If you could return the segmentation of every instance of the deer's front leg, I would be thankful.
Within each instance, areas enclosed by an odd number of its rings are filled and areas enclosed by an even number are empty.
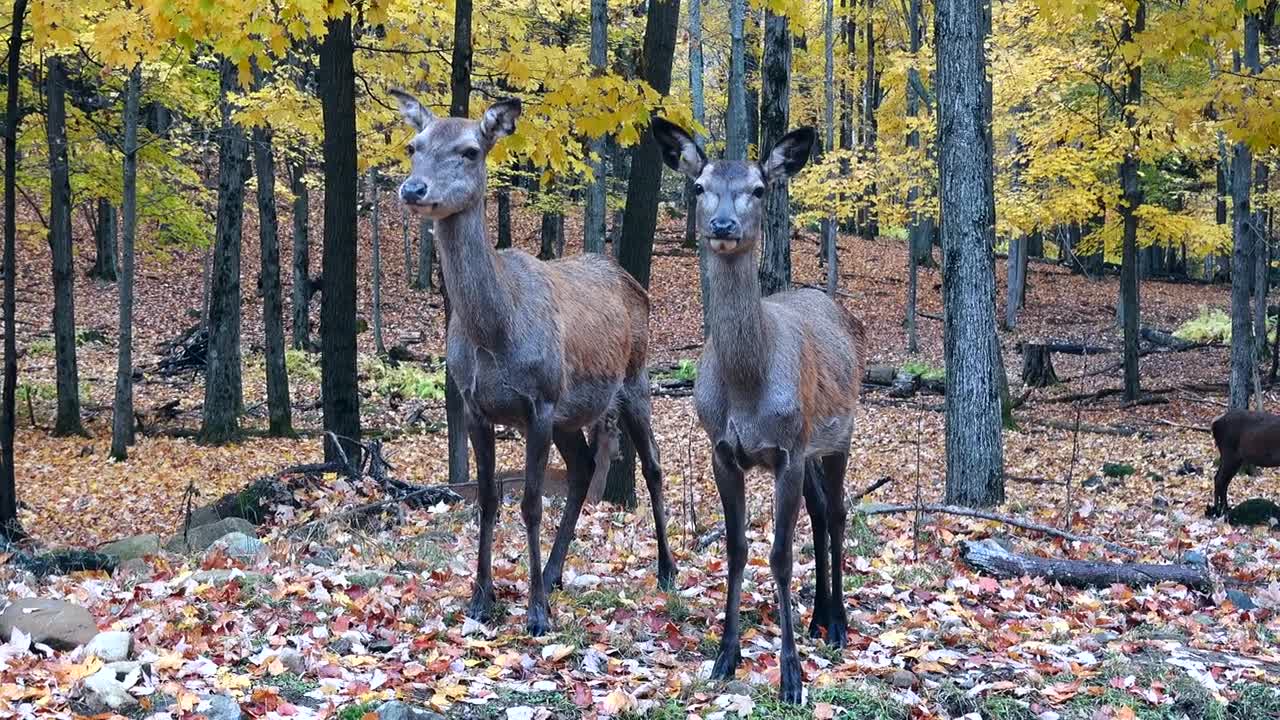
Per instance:
[[[775,581],[778,600],[778,615],[782,636],[780,663],[780,700],[785,703],[800,704],[803,698],[802,675],[794,638],[793,613],[790,584],[792,579],[794,534],[803,490],[805,462],[802,456],[792,455],[793,460],[777,469],[775,480],[775,534],[769,563]]]
[[[526,475],[524,492],[521,505],[522,517],[526,527],[530,592],[527,613],[527,627],[532,636],[541,636],[550,630],[549,610],[543,578],[540,548],[540,529],[543,503],[542,486],[552,439],[552,423],[553,407],[550,403],[534,401],[526,429]]]
[[[746,511],[744,473],[723,444],[717,446],[713,463],[713,469],[724,511],[725,533],[728,562],[727,587],[725,611],[725,625],[720,649],[711,674],[712,679],[732,679],[740,660],[740,595],[748,548],[745,533],[745,517]]]
[[[490,616],[495,601],[491,565],[494,528],[501,500],[499,490],[494,478],[495,462],[494,429],[491,423],[466,412],[465,421],[475,455],[477,478],[477,499],[480,510],[480,536],[476,578],[473,595],[468,608],[468,616],[478,620],[484,620]]]

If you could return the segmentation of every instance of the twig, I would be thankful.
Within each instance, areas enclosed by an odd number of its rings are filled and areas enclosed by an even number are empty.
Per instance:
[[[1079,436],[1081,423],[1082,403],[1077,401],[1075,405],[1075,416],[1073,432],[1072,455],[1068,473],[1065,482],[1065,512],[1062,526],[1066,530],[1070,530],[1073,522],[1074,509],[1073,502],[1073,483],[1074,471],[1078,460],[1079,450]],[[1089,353],[1086,351],[1083,356],[1083,370],[1086,375],[1088,371]],[[1086,338],[1082,336],[1081,346],[1086,346],[1085,342]]]
[[[1037,532],[1071,541],[1100,545],[1114,552],[1128,556],[1137,556],[1139,551],[1095,537],[1080,535],[1023,519],[982,510],[950,505],[938,505],[930,504],[919,507],[922,511],[930,513],[941,513],[982,519],[1001,523],[1027,530]],[[871,505],[856,507],[853,511],[865,515],[896,514],[916,512],[917,505],[905,505],[887,504],[885,505]]]
[[[851,497],[850,501],[855,503],[871,493],[895,480],[892,476],[884,476]]]
[[[1087,423],[1078,423],[1078,431],[1086,433],[1127,437],[1143,434],[1143,430],[1136,428],[1124,426],[1110,426]],[[1076,432],[1077,424],[1050,419],[1029,418],[1027,422],[1045,427]]]
[[[1211,430],[1208,428],[1183,424],[1163,419],[1153,419],[1153,423],[1167,426],[1185,430],[1198,432],[1207,434],[1211,434]]]

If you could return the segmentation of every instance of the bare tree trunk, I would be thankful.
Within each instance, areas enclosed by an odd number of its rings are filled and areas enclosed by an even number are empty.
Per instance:
[[[457,0],[455,7],[454,43],[450,89],[451,93],[450,114],[457,117],[468,117],[471,86],[472,36],[472,0]],[[446,368],[445,392],[448,451],[448,477],[450,484],[461,484],[469,481],[468,438],[465,421],[465,408],[461,394],[452,375]],[[442,282],[443,299],[446,329],[451,316],[450,296],[447,284]]]
[[[309,190],[305,182],[305,165],[298,163],[293,166],[291,176],[291,191],[294,196],[292,211],[292,279],[292,316],[293,320],[292,345],[295,349],[304,350],[310,348],[310,319],[309,306],[313,291],[309,268]]]
[[[357,236],[358,174],[356,132],[354,48],[351,14],[327,21],[327,30],[319,52],[319,82],[324,132],[324,229],[323,233],[321,323],[323,428],[339,438],[340,447],[327,439],[324,443],[326,461],[338,461],[343,453],[351,463],[360,462],[360,417],[357,367],[356,297],[357,245],[351,240]]]
[[[745,21],[747,10],[747,0],[729,0],[730,18],[730,37],[731,41],[727,107],[725,119],[726,127],[726,159],[735,160],[745,160],[747,152],[746,74],[745,67]]]
[[[138,145],[137,137],[138,109],[141,92],[141,69],[140,64],[131,69],[126,86],[123,119],[124,127],[122,149],[123,153],[121,227],[122,262],[120,279],[117,288],[119,295],[118,355],[112,423],[111,456],[117,460],[127,459],[127,449],[134,441],[132,342],[133,295],[136,259],[135,255],[137,191],[136,181]]]
[[[76,352],[76,337],[74,303],[74,263],[71,232],[71,195],[66,130],[66,74],[61,56],[53,55],[47,59],[47,130],[46,134],[50,175],[50,191],[49,242],[51,253],[52,281],[54,295],[53,324],[55,352],[57,401],[54,435],[85,434],[80,415],[79,380]]]
[[[1232,409],[1245,409],[1249,407],[1256,356],[1253,313],[1251,307],[1251,286],[1254,282],[1256,255],[1255,243],[1258,236],[1251,227],[1254,220],[1251,204],[1251,183],[1254,177],[1250,147],[1241,141],[1235,145],[1232,166],[1233,232],[1233,248],[1231,277],[1232,319],[1231,366],[1229,389],[1229,404]],[[1257,14],[1250,14],[1245,17],[1243,67],[1252,73],[1259,62],[1259,30]]]
[[[1255,274],[1253,286],[1254,332],[1257,349],[1256,364],[1260,368],[1267,352],[1267,328],[1266,324],[1270,274],[1270,249],[1266,229],[1267,209],[1258,207],[1254,212],[1252,225],[1255,260]],[[1261,192],[1265,191],[1268,185],[1268,166],[1263,162],[1256,163],[1254,186]]]
[[[584,215],[584,252],[603,253],[605,248],[607,199],[607,179],[605,163],[606,142],[604,137],[591,139],[589,150],[593,157],[591,164],[593,177],[587,187]],[[589,58],[593,74],[599,76],[605,72],[607,61],[607,33],[608,15],[607,0],[591,0],[590,11],[590,22],[591,32]],[[509,202],[508,198],[508,229],[507,238],[509,247]]]
[[[430,292],[434,290],[433,272],[435,255],[434,242],[434,221],[424,217],[419,224],[419,238],[417,277],[413,288]]]
[[[1023,304],[1023,297],[1028,266],[1027,247],[1027,236],[1020,233],[1017,237],[1010,239],[1007,263],[1007,288],[1004,327],[1007,331],[1016,329],[1018,313]]]
[[[764,10],[757,10],[748,6],[749,18],[745,28],[745,83],[746,139],[748,147],[761,144],[761,95],[760,88],[756,81],[759,77],[761,69],[763,24]]]
[[[504,249],[512,247],[511,214],[510,189],[506,186],[497,191],[497,249]],[[607,204],[602,204],[601,227],[602,233],[604,230],[604,210],[607,210]],[[604,252],[604,238],[602,234],[599,252]],[[607,183],[607,177],[602,171],[601,180]]]
[[[118,281],[117,214],[115,206],[107,198],[98,198],[97,203],[96,221],[94,225],[95,249],[95,262],[89,273],[90,278],[106,282],[114,282]]]
[[[407,207],[401,207],[401,221],[403,248],[403,263],[405,270],[405,276],[412,288],[412,279],[414,275],[413,268],[413,243],[411,239],[410,229],[411,225],[410,220],[410,215]]]
[[[371,317],[376,353],[380,356],[386,355],[383,333],[381,298],[382,276],[381,251],[380,204],[379,179],[376,170],[370,170],[369,183],[371,204],[370,223],[371,227],[372,301]]]
[[[924,237],[925,226],[921,221],[921,214],[917,208],[922,192],[914,184],[908,191],[907,202],[911,215],[908,231],[907,247],[908,267],[907,299],[904,323],[907,335],[908,354],[916,354],[919,349],[917,325],[918,273],[920,263],[932,261],[932,242],[930,237]],[[910,0],[908,22],[909,48],[914,57],[919,53],[922,43],[922,10],[923,0]],[[909,86],[906,90],[907,111],[909,118],[918,116],[921,97],[913,84],[921,82],[916,64],[918,60],[914,58],[909,73]],[[918,129],[908,133],[907,146],[913,152],[917,152],[921,144],[921,138]]]
[[[873,0],[866,0],[865,40],[866,52],[865,84],[864,91],[864,125],[862,131],[863,150],[865,161],[874,162],[877,138],[877,121],[875,115],[879,105],[879,85],[876,70],[875,38],[872,18],[873,12]],[[866,200],[868,204],[863,214],[865,221],[862,225],[862,234],[873,239],[879,235],[878,216],[875,206],[877,193],[876,185],[873,181],[868,187]]]
[[[766,153],[788,130],[790,75],[792,40],[786,16],[766,12],[764,57],[762,71],[761,136],[761,154]],[[776,184],[767,189],[765,202],[764,233],[759,272],[762,293],[766,296],[789,289],[791,280],[789,193],[785,184]]]
[[[936,5],[939,174],[944,264],[943,282],[945,363],[949,374],[946,402],[946,502],[974,507],[996,506],[1004,500],[1000,388],[1001,365],[995,324],[992,192],[993,162],[984,101],[985,56],[982,0],[938,0]]]
[[[15,404],[17,385],[16,316],[16,146],[19,115],[19,91],[24,22],[27,6],[26,0],[15,0],[11,17],[7,75],[7,93],[4,129],[5,181],[5,211],[3,268],[4,278],[4,368],[3,401],[0,413],[0,537],[15,542],[25,536],[17,516],[18,507],[14,461],[14,442],[16,425]]]
[[[272,132],[262,127],[256,127],[253,132],[254,150],[254,167],[257,178],[257,200],[259,220],[260,260],[260,288],[263,301],[263,314],[269,434],[278,437],[292,436],[290,393],[286,365],[282,290],[280,278],[279,238],[275,188],[275,162]]]
[[[824,151],[829,151],[835,147],[835,102],[834,71],[834,9],[833,0],[825,0],[824,9],[824,118],[825,132]],[[839,260],[837,243],[836,220],[834,212],[829,212],[822,222],[822,251],[826,253],[827,278],[826,290],[834,298],[839,290]]]
[[[243,407],[242,392],[240,335],[241,305],[240,276],[243,202],[246,173],[247,145],[243,130],[232,121],[229,93],[237,87],[237,69],[229,59],[220,60],[220,87],[221,127],[219,131],[219,182],[217,219],[210,285],[208,358],[206,368],[204,401],[200,437],[204,442],[220,443],[229,441],[239,435],[238,416]]]
[[[1120,210],[1123,226],[1123,253],[1120,289],[1120,302],[1124,340],[1123,358],[1125,398],[1129,401],[1137,400],[1140,394],[1139,343],[1140,309],[1137,241],[1138,209],[1143,201],[1143,192],[1138,179],[1137,134],[1136,109],[1141,104],[1142,86],[1142,69],[1140,65],[1134,65],[1129,68],[1123,111],[1131,145],[1126,151],[1120,167],[1122,202]],[[1126,17],[1122,32],[1122,41],[1130,42],[1134,34],[1145,31],[1145,0],[1139,0],[1133,21]]]

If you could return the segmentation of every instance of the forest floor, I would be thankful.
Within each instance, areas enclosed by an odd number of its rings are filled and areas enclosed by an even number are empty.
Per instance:
[[[397,696],[455,718],[638,717],[1130,718],[1279,717],[1280,701],[1265,688],[1280,680],[1280,535],[1204,520],[1217,455],[1204,428],[1224,407],[1227,349],[1145,355],[1141,374],[1160,402],[1126,407],[1115,394],[1069,403],[1063,397],[1119,387],[1118,355],[1053,357],[1060,378],[1091,376],[1029,393],[1005,439],[1008,500],[1000,512],[1098,537],[1133,548],[1145,562],[1177,563],[1193,550],[1207,558],[1218,588],[1207,596],[1176,586],[1074,590],[1031,579],[999,580],[977,574],[960,561],[960,541],[999,536],[1027,554],[1120,561],[1125,557],[1098,545],[1067,542],[987,521],[943,515],[851,516],[845,594],[850,613],[850,644],[842,653],[807,637],[799,642],[809,702],[804,710],[778,708],[775,603],[768,561],[773,483],[759,474],[748,478],[749,561],[744,586],[743,664],[734,683],[719,686],[705,679],[718,644],[725,583],[723,541],[698,542],[721,518],[706,442],[687,398],[654,397],[655,423],[664,463],[671,538],[681,570],[674,593],[655,588],[653,526],[643,489],[635,513],[600,503],[584,510],[561,590],[550,596],[555,633],[534,640],[524,632],[525,543],[515,486],[500,513],[494,560],[502,619],[486,626],[463,619],[474,570],[477,519],[469,503],[412,510],[355,528],[335,523],[304,541],[287,535],[300,524],[369,500],[332,475],[303,490],[308,501],[259,529],[271,556],[225,583],[198,582],[193,571],[236,565],[225,556],[151,558],[141,575],[86,573],[40,580],[6,569],[7,594],[64,597],[92,610],[101,628],[129,629],[153,670],[135,690],[158,713],[162,695],[178,701],[162,713],[190,712],[203,692],[230,692],[252,717],[361,717],[379,701]],[[291,359],[296,439],[249,438],[224,448],[198,445],[187,436],[200,424],[200,377],[163,378],[151,371],[162,344],[200,317],[203,250],[151,247],[139,269],[135,363],[143,372],[135,403],[145,429],[125,462],[107,459],[115,348],[116,288],[77,277],[77,326],[103,333],[78,351],[89,437],[51,437],[53,367],[47,245],[30,239],[23,244],[19,291],[21,379],[32,400],[20,394],[17,471],[22,524],[45,546],[90,546],[143,532],[169,536],[181,527],[188,488],[204,503],[288,465],[319,460],[318,359]],[[940,395],[893,401],[882,388],[866,388],[846,484],[851,492],[891,476],[866,502],[941,501],[945,451]],[[942,366],[941,322],[920,317],[920,354],[908,357],[902,321],[906,268],[901,242],[840,237],[843,302],[868,325],[868,364]],[[1116,276],[1089,279],[1034,261],[1020,327],[999,337],[1018,397],[1019,343],[1049,340],[1115,347]],[[696,255],[679,244],[682,222],[663,221],[653,257],[651,363],[696,359],[700,342]],[[427,485],[446,482],[442,401],[405,398],[364,384],[364,427],[383,434],[396,478]],[[385,345],[407,344],[423,356],[443,351],[440,296],[410,289],[398,210],[388,201],[383,230]],[[96,670],[98,660],[70,652],[44,658],[0,645],[0,708],[65,717],[77,681]],[[266,427],[255,227],[248,218],[243,266],[246,427]],[[1207,308],[1228,308],[1226,287],[1149,281],[1142,284],[1143,325],[1169,332]],[[821,283],[813,235],[801,235],[793,252],[795,281]],[[1237,477],[1231,499],[1280,496],[1280,473]],[[803,628],[807,625],[813,575],[812,546],[804,541],[795,572]],[[940,317],[940,274],[928,269],[921,274],[921,313]],[[536,252],[537,218],[517,212],[516,243]],[[522,442],[499,441],[499,469],[520,468]],[[364,375],[381,373],[368,331],[359,339]],[[551,496],[541,533],[549,543],[563,503]],[[1225,596],[1226,584],[1243,588],[1258,608],[1244,611]],[[367,221],[362,218],[361,277],[369,277]],[[1131,475],[1103,478],[1105,463],[1132,465]],[[360,313],[369,318],[370,283],[361,283]],[[85,270],[92,262],[87,242],[77,260]],[[573,217],[566,236],[582,236]]]

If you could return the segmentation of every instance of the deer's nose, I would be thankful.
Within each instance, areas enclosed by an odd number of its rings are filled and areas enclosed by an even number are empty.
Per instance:
[[[735,237],[738,233],[739,224],[736,220],[729,218],[716,217],[711,219],[709,223],[709,228],[713,237],[721,239]]]
[[[422,180],[415,178],[409,178],[402,183],[400,190],[400,194],[402,201],[412,204],[421,202],[426,197],[427,191],[427,184]]]

